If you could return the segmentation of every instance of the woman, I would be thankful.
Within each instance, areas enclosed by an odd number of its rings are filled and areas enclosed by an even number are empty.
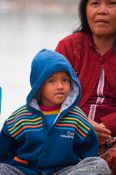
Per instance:
[[[116,136],[116,0],[81,0],[79,8],[80,18],[81,23],[80,28],[76,30],[73,34],[69,35],[59,42],[55,50],[66,56],[72,65],[80,81],[82,92],[81,99],[79,105],[83,111],[87,114],[89,119],[93,126],[99,138],[100,145],[107,144],[105,145],[110,146],[106,143],[110,143],[111,138]]]

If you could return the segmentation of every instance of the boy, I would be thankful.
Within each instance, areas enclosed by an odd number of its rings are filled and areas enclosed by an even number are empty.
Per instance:
[[[0,169],[2,175],[41,175],[66,174],[73,172],[71,165],[76,165],[82,159],[88,157],[92,157],[97,155],[98,149],[98,141],[95,133],[91,125],[89,124],[85,115],[76,105],[80,98],[80,86],[75,73],[68,61],[61,54],[49,50],[43,49],[35,56],[32,62],[31,72],[30,76],[31,90],[27,97],[27,101],[26,105],[22,106],[17,110],[8,118],[3,127],[0,136],[0,160],[1,164]],[[110,172],[107,166],[103,161],[103,165],[98,163],[96,166],[98,166],[96,171],[101,171],[106,175],[105,171]],[[89,162],[94,162],[94,160],[99,160],[97,158]],[[85,162],[84,164],[83,160],[83,166],[87,167]],[[82,166],[81,162],[78,168]],[[82,167],[80,172],[82,175]],[[86,171],[84,171],[83,174],[84,175]],[[88,170],[91,168],[89,166]],[[97,175],[93,173],[92,175]],[[79,174],[79,171],[76,173]],[[63,170],[61,169],[66,168]]]

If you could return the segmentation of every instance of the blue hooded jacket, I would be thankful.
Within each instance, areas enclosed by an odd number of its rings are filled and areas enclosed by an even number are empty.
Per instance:
[[[43,49],[35,56],[32,62],[30,78],[31,88],[30,92],[27,97],[27,103],[14,112],[6,121],[4,125],[0,134],[0,162],[9,164],[14,166],[19,169],[27,175],[36,175],[40,174],[49,175],[53,175],[57,171],[67,166],[74,165],[78,163],[83,158],[93,156],[97,156],[98,148],[98,141],[95,133],[91,125],[88,121],[86,116],[77,105],[79,101],[80,97],[80,85],[75,73],[71,65],[64,56],[56,52],[49,50]],[[40,109],[35,97],[36,94],[44,83],[50,76],[59,71],[66,71],[70,75],[72,87],[70,93],[62,105],[59,113],[56,117],[51,127],[49,128],[46,127],[44,119],[44,115]]]

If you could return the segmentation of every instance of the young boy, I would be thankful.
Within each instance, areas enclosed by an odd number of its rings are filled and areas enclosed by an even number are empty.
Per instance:
[[[27,98],[27,103],[14,112],[7,120],[4,125],[0,134],[0,174],[5,175],[41,175],[66,174],[70,175],[70,172],[79,175],[79,174],[84,175],[89,171],[88,175],[96,175],[96,172],[106,175],[110,172],[108,168],[106,163],[99,158],[87,158],[90,164],[88,169],[88,164],[84,158],[89,157],[97,156],[98,148],[98,141],[95,133],[91,125],[88,123],[87,118],[83,112],[76,106],[80,98],[80,86],[75,73],[73,69],[67,60],[60,54],[56,52],[49,50],[43,49],[35,56],[32,62],[31,72],[30,76],[31,90]],[[84,166],[85,170],[83,171],[82,165]],[[90,171],[91,169],[94,170],[94,173]],[[73,170],[72,165],[75,165]],[[82,163],[80,162],[82,159]]]

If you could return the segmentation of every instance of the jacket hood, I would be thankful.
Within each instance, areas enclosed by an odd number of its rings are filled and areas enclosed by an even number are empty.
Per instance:
[[[72,84],[72,91],[70,94],[70,96],[71,104],[75,102],[75,103],[79,103],[78,102],[80,98],[80,85],[76,75],[71,65],[66,58],[62,55],[54,51],[45,49],[42,49],[41,51],[37,53],[33,59],[31,66],[30,80],[31,88],[31,89],[27,97],[27,104],[32,106],[31,104],[33,97],[34,99],[37,92],[38,92],[40,88],[49,77],[55,73],[61,71],[66,71],[70,76]]]

